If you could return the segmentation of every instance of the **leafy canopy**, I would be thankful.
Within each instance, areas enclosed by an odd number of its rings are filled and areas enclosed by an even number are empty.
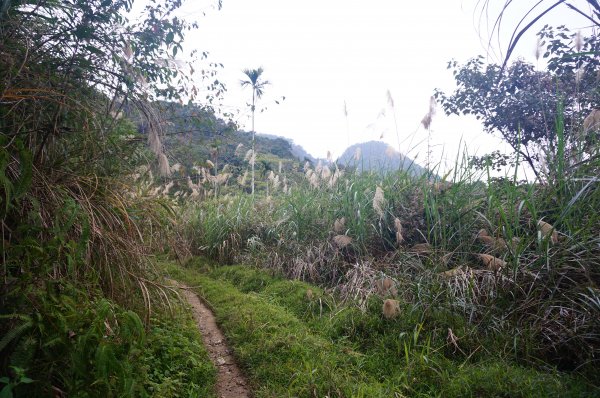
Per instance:
[[[449,61],[448,67],[453,73],[457,86],[454,92],[447,94],[440,90],[435,90],[435,96],[447,114],[473,115],[482,122],[486,132],[499,135],[536,170],[540,165],[542,148],[548,147],[553,152],[556,144],[556,123],[559,116],[563,118],[565,136],[573,143],[581,138],[581,121],[591,110],[600,107],[600,94],[597,89],[599,61],[595,56],[600,50],[600,42],[595,35],[581,40],[579,51],[575,48],[576,36],[570,33],[566,27],[553,28],[546,26],[539,34],[540,42],[543,47],[543,55],[548,65],[547,69],[541,70],[522,60],[517,60],[506,68],[496,64],[486,64],[482,56],[474,58],[462,65],[455,61]]]

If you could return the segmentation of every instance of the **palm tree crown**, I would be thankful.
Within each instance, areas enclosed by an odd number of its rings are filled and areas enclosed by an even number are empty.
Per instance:
[[[265,70],[261,67],[260,67],[256,69],[244,69],[242,72],[247,76],[248,80],[241,80],[240,83],[242,87],[250,86],[253,91],[252,112],[255,108],[255,98],[260,99],[264,93],[265,86],[270,84],[270,82],[266,80],[261,80],[261,76]]]

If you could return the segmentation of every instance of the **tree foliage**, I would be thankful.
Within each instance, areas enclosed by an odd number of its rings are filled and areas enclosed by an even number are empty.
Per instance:
[[[583,118],[594,109],[600,107],[600,96],[597,89],[599,61],[595,56],[600,50],[600,43],[595,36],[583,39],[577,44],[577,37],[569,32],[565,27],[553,28],[546,26],[539,34],[544,57],[548,66],[543,71],[522,60],[518,60],[505,68],[497,64],[486,64],[482,56],[474,58],[462,65],[455,61],[448,62],[448,67],[452,71],[458,87],[449,95],[439,90],[435,91],[435,96],[447,114],[473,115],[482,122],[486,132],[497,133],[537,171],[543,158],[543,147],[553,153],[556,148],[556,123],[560,112],[564,125],[565,136],[572,143],[581,138]]]

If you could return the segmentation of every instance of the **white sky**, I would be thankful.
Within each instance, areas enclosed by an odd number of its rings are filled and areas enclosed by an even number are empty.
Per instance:
[[[200,29],[189,34],[186,41],[187,49],[196,48],[210,53],[210,61],[224,63],[218,78],[228,86],[222,106],[223,111],[237,111],[237,121],[241,127],[250,130],[250,113],[247,104],[251,97],[251,89],[241,89],[242,69],[263,66],[265,79],[271,82],[257,108],[266,107],[265,112],[256,114],[256,131],[292,138],[314,156],[325,157],[328,150],[338,157],[350,143],[379,139],[383,132],[383,140],[398,149],[392,109],[388,105],[386,93],[389,89],[394,100],[402,152],[424,163],[427,150],[427,132],[419,124],[426,112],[435,87],[450,92],[454,87],[453,75],[446,68],[448,61],[454,58],[461,63],[488,50],[486,26],[478,27],[480,12],[474,8],[478,0],[425,0],[408,2],[396,0],[224,0],[220,12],[212,6],[217,0],[189,1],[184,9],[188,19],[197,19]],[[473,119],[465,117],[445,117],[439,106],[431,128],[431,147],[434,161],[446,157],[452,165],[461,141],[467,144],[469,153],[485,154],[495,149],[510,150],[500,140],[482,132],[480,125]],[[573,30],[585,26],[571,11],[561,7],[543,22],[555,25],[566,23]],[[516,55],[532,59],[536,42],[534,34],[543,24],[522,40]],[[523,10],[515,8],[513,18],[507,15],[504,27],[510,34]],[[273,102],[283,96],[287,99],[279,105]],[[347,105],[348,121],[344,114],[344,101]],[[499,5],[505,0],[489,0]],[[520,5],[532,4],[527,0]],[[497,62],[499,57],[489,59]]]

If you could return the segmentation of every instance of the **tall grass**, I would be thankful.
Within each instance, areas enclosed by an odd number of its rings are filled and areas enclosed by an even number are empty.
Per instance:
[[[565,369],[593,369],[600,353],[599,307],[600,255],[598,248],[600,193],[597,179],[585,173],[599,167],[590,163],[576,175],[546,183],[518,181],[515,174],[495,179],[489,169],[479,172],[471,169],[466,153],[459,155],[451,172],[441,179],[436,172],[420,177],[402,171],[385,175],[347,172],[332,184],[329,174],[316,169],[291,189],[293,193],[276,195],[252,203],[243,195],[226,202],[206,202],[194,206],[194,212],[186,214],[185,228],[197,251],[228,262],[243,261],[279,269],[290,276],[324,284],[350,296],[365,298],[376,292],[374,282],[384,274],[397,282],[401,299],[428,308],[442,308],[476,326],[482,335],[471,336],[473,352],[481,349],[482,336],[493,336],[499,353],[529,363],[542,360]],[[397,240],[397,222],[402,227],[402,241]]]

